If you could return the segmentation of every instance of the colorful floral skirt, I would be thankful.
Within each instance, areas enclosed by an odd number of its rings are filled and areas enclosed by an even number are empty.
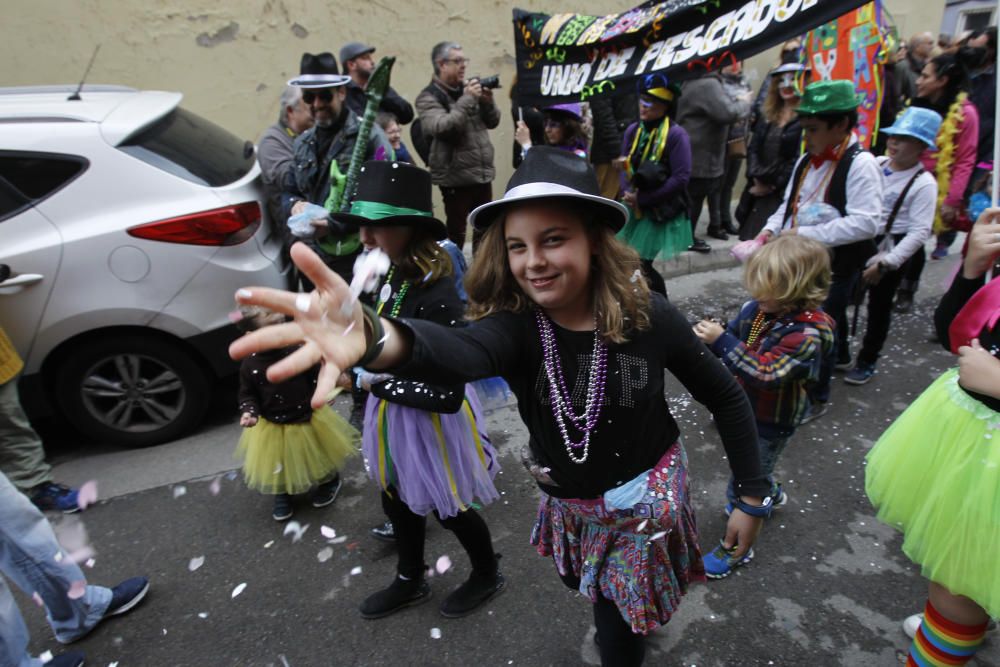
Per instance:
[[[921,568],[922,575],[954,593],[972,598],[994,618],[1000,617],[1000,427],[1000,415],[964,392],[959,385],[957,368],[944,373],[890,426],[867,456],[866,490],[882,521],[904,532],[903,552]]]
[[[680,443],[675,443],[649,473],[644,497],[630,509],[609,509],[603,499],[564,499],[543,495],[531,540],[540,555],[553,557],[558,573],[581,578],[580,592],[596,602],[598,594],[614,602],[635,633],[646,634],[669,621],[691,583],[705,580],[694,515],[689,496],[686,453]]]
[[[435,511],[443,518],[454,516],[466,509],[476,500],[486,505],[500,497],[492,481],[500,468],[495,451],[486,433],[479,403],[474,391],[467,391],[462,408],[454,414],[435,413],[395,404],[370,395],[367,404],[362,446],[369,475],[384,490],[394,487],[411,511],[422,516]]]
[[[618,234],[618,238],[636,250],[643,260],[665,260],[673,258],[681,252],[686,251],[693,241],[690,219],[686,214],[682,214],[667,222],[655,222],[647,217],[636,217],[634,212],[630,211],[629,221]]]
[[[310,422],[287,424],[279,424],[260,418],[254,427],[244,428],[235,455],[243,460],[243,474],[248,487],[270,494],[291,494],[304,493],[318,483],[328,480],[340,469],[348,458],[358,453],[359,433],[332,408],[326,406],[314,411]]]

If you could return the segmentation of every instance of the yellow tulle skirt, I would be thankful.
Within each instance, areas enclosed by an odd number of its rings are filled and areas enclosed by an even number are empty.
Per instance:
[[[248,487],[269,494],[293,494],[304,493],[317,484],[331,478],[350,457],[359,453],[360,433],[331,408],[326,406],[314,411],[310,422],[290,424],[279,424],[260,418],[254,427],[244,428],[235,455],[243,460],[243,475]]]

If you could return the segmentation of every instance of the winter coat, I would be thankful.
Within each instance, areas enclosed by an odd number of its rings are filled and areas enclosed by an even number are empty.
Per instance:
[[[750,108],[748,101],[734,99],[726,92],[719,73],[712,73],[684,83],[678,106],[677,121],[687,132],[690,138],[692,155],[692,178],[714,178],[722,176],[725,170],[726,144],[730,125],[748,116]]]

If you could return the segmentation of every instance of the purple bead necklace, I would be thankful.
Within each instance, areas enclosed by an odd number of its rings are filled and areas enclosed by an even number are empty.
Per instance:
[[[586,402],[584,412],[578,415],[574,413],[570,393],[567,389],[556,340],[551,321],[540,309],[535,309],[535,317],[542,343],[545,371],[548,380],[551,406],[569,458],[573,463],[582,464],[588,459],[591,433],[596,429],[599,415],[604,398],[607,361],[607,347],[601,339],[595,320],[594,343],[589,372]],[[573,428],[583,434],[581,441],[574,441],[567,429],[567,419]],[[576,454],[582,448],[582,456]]]

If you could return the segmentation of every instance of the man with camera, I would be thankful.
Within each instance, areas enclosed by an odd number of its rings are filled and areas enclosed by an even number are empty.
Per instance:
[[[464,247],[467,215],[477,206],[493,200],[491,184],[495,176],[494,150],[487,131],[499,125],[500,111],[494,102],[492,88],[499,87],[499,81],[494,77],[464,79],[468,61],[458,43],[442,42],[434,46],[431,56],[434,72],[431,83],[420,92],[415,101],[421,131],[429,144],[428,166],[434,183],[440,187],[444,203],[449,238],[460,247]],[[473,231],[473,251],[478,244],[478,234]]]

